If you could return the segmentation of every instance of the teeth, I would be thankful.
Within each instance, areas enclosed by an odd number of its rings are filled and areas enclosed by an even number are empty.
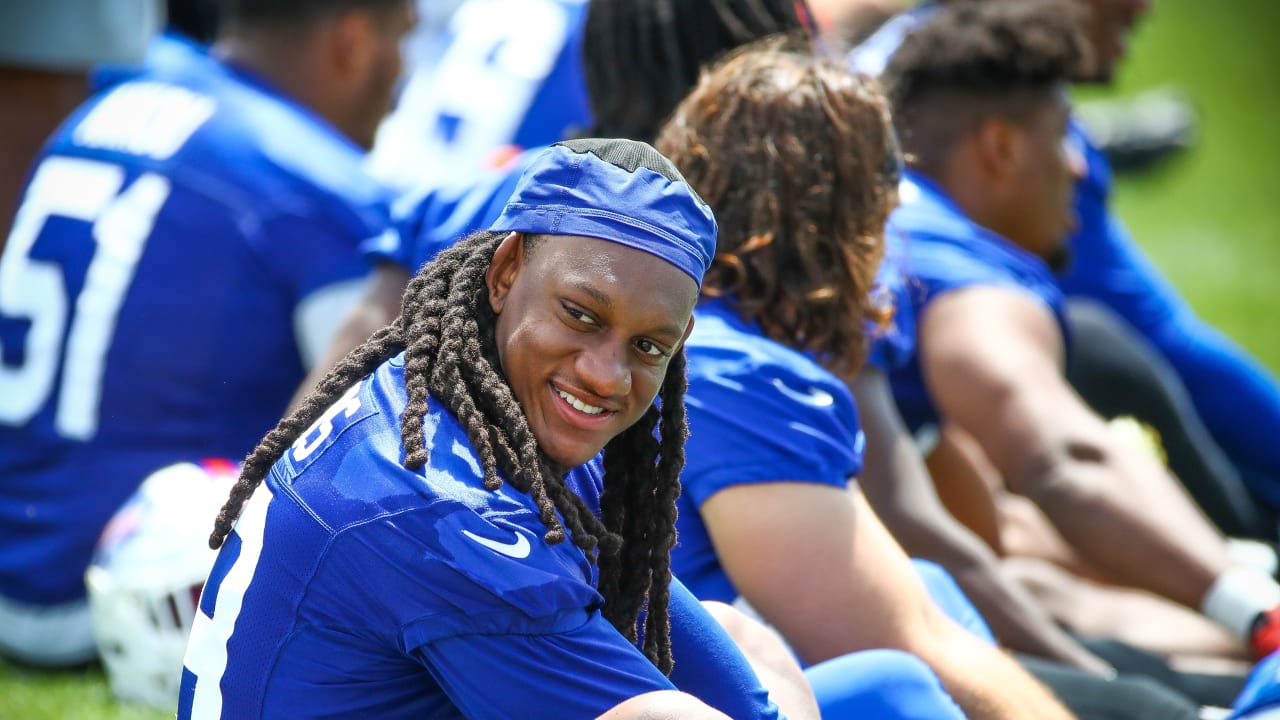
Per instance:
[[[583,402],[574,396],[562,390],[557,389],[558,394],[568,403],[581,412],[592,415],[596,415],[601,413],[605,410],[600,407],[589,405]]]

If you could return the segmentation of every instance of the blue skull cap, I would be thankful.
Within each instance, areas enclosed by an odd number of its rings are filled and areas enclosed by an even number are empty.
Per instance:
[[[557,143],[542,151],[525,169],[501,215],[489,229],[498,232],[585,236],[617,243],[660,257],[692,277],[699,287],[715,253],[717,226],[712,212],[669,160],[646,143],[620,139],[582,139]]]

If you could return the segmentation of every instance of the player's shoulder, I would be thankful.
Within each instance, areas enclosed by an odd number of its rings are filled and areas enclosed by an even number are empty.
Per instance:
[[[824,428],[822,434],[841,435],[847,430],[854,431],[857,425],[855,405],[847,386],[828,370],[807,355],[767,337],[753,324],[742,321],[727,303],[703,303],[695,312],[695,327],[686,346],[689,387],[686,397],[691,417],[736,415],[747,418],[765,434],[773,432],[761,418],[770,418],[777,424],[795,427]]]
[[[825,384],[834,379],[830,373],[806,354],[767,337],[756,323],[743,320],[729,303],[717,300],[702,303],[695,310],[695,325],[686,345],[690,382],[710,380],[731,386],[736,383],[742,386],[744,392],[751,392],[754,387],[776,377],[795,377],[814,383]]]
[[[274,205],[286,212],[301,198],[318,196],[357,206],[387,204],[389,193],[362,171],[362,150],[312,112],[268,88],[264,83],[209,56],[194,56],[176,66],[150,69],[127,81],[105,89],[73,115],[53,139],[53,152],[90,157],[165,175],[176,184],[222,196],[225,201],[251,204],[259,212]]]

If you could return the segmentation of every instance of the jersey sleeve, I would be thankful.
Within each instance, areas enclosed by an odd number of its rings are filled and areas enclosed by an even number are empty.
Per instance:
[[[358,254],[359,244],[364,240],[381,235],[387,231],[386,218],[381,222],[356,223],[350,218],[340,221],[323,213],[281,214],[263,220],[263,226],[249,239],[254,252],[283,289],[296,302],[333,284],[361,278],[367,271]]]
[[[691,435],[683,478],[684,491],[698,505],[727,486],[762,482],[793,481],[825,484],[842,487],[861,470],[863,440],[854,404],[846,388],[830,375],[824,382],[775,362],[754,367],[725,358],[702,364],[698,373],[691,373],[686,401]]]
[[[732,718],[779,718],[778,708],[768,699],[768,692],[761,684],[742,652],[727,633],[706,610],[698,599],[674,576],[671,581],[669,605],[672,649],[675,665],[670,678],[677,688],[698,698]]]
[[[626,699],[646,692],[675,688],[669,680],[596,611],[573,626],[540,633],[468,634],[445,638],[422,645],[413,651],[464,717],[477,719],[594,717]]]

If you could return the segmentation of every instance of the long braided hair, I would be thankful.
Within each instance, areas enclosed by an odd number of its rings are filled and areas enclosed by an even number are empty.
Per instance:
[[[601,518],[597,518],[540,449],[523,412],[502,373],[494,338],[496,315],[489,304],[486,276],[493,254],[507,233],[475,232],[425,265],[406,287],[401,314],[333,368],[293,414],[283,419],[246,458],[240,477],[217,518],[209,543],[215,549],[223,544],[243,506],[277,460],[315,420],[352,385],[402,350],[405,354],[405,380],[408,402],[400,425],[405,468],[422,469],[429,458],[424,446],[423,421],[430,401],[438,401],[463,425],[483,467],[485,488],[497,490],[505,480],[534,499],[546,530],[544,541],[556,545],[568,536],[599,568],[599,589],[604,598],[603,615],[630,641],[637,642],[639,613],[647,605],[643,652],[664,674],[671,671],[668,606],[670,551],[675,541],[675,507],[687,433],[683,398],[686,384],[683,350],[673,355],[659,397],[638,422],[606,444]],[[525,236],[527,253],[543,239],[539,236]]]

